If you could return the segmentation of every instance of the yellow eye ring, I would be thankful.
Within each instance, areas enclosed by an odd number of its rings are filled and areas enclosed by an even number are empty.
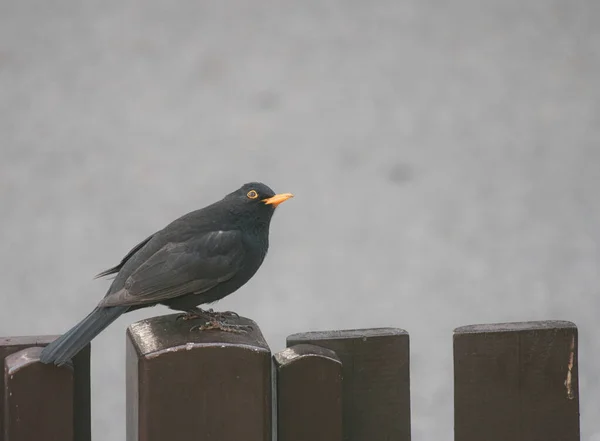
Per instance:
[[[256,199],[258,197],[258,193],[254,190],[251,190],[247,193],[247,197],[250,199]]]

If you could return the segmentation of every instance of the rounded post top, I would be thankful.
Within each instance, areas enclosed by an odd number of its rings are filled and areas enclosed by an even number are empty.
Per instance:
[[[194,328],[202,324],[202,319],[183,320],[179,318],[182,314],[170,314],[172,315],[159,316],[139,321],[129,326],[127,332],[128,339],[132,342],[139,356],[151,358],[167,352],[175,352],[191,350],[198,347],[215,346],[245,346],[254,351],[269,352],[269,348],[257,324],[248,318],[242,317],[227,319],[227,324],[248,326],[252,327],[241,334],[216,330],[199,330]]]

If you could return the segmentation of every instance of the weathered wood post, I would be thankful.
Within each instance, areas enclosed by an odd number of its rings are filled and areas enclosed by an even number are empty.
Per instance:
[[[283,350],[273,356],[276,368],[277,404],[277,441],[342,441],[342,363],[332,350],[312,345],[300,344]]]
[[[463,326],[454,331],[455,441],[579,441],[579,426],[578,368],[577,355],[577,328],[573,323],[564,321],[528,322]]]
[[[194,326],[202,323],[198,320],[179,320],[179,313],[144,320],[131,325],[127,332],[127,441],[189,441],[194,440],[243,441],[270,441],[272,404],[271,383],[271,352],[255,322],[245,318],[227,320],[231,323],[253,326],[245,335],[212,330],[204,331],[190,330]]]
[[[73,441],[90,441],[91,436],[90,395],[90,345],[83,349],[74,359],[72,365],[59,367],[52,365],[45,365],[39,362],[39,355],[43,347],[55,339],[54,335],[41,337],[22,337],[0,338],[0,359],[3,363],[3,374],[0,378],[0,438],[4,441],[27,441],[39,439]]]
[[[342,362],[343,382],[342,404],[343,408],[343,441],[388,441],[409,441],[411,432],[410,421],[410,380],[409,357],[409,335],[405,330],[393,328],[338,331],[314,332],[295,334],[288,337],[286,346],[291,347],[300,344],[309,344],[327,348],[335,352]]]

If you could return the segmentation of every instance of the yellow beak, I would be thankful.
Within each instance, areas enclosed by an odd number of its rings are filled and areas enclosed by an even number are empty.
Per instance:
[[[272,205],[276,207],[280,204],[289,199],[293,197],[293,194],[289,193],[284,193],[280,194],[276,194],[276,195],[266,199],[261,200],[266,204],[271,205]]]

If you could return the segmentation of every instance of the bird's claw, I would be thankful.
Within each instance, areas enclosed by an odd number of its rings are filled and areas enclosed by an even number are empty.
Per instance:
[[[235,333],[240,334],[244,334],[253,329],[251,325],[234,325],[226,324],[222,322],[216,320],[212,320],[207,322],[202,325],[198,325],[191,328],[190,331],[199,330],[199,331],[214,330],[219,330],[225,332]]]

